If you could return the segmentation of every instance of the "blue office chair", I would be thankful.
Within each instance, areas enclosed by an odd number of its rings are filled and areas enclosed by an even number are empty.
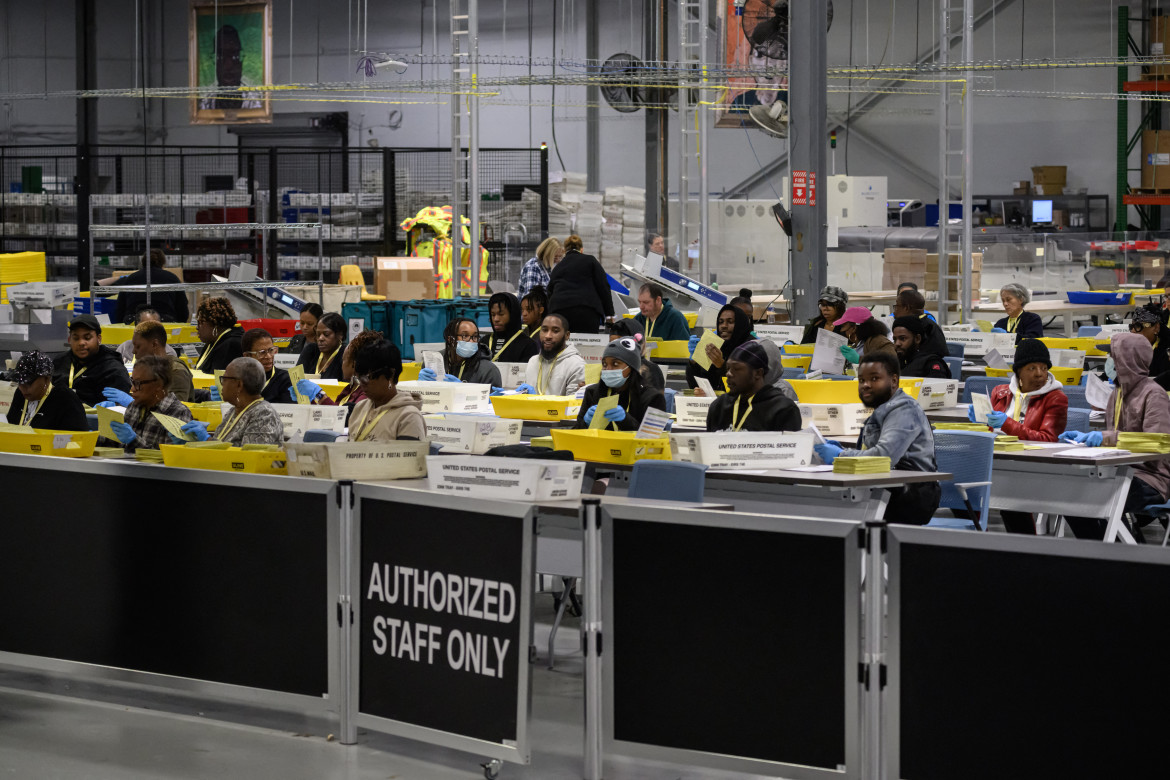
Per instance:
[[[309,443],[333,443],[343,434],[336,431],[320,429],[312,429],[305,431],[304,442]]]
[[[664,410],[668,413],[673,414],[675,410],[675,397],[678,392],[676,389],[670,388],[665,388],[664,392],[666,409]]]
[[[954,357],[963,358],[965,355],[965,344],[961,343],[947,342],[948,353],[950,357]]]
[[[962,380],[962,369],[963,357],[944,357],[944,361],[947,365],[951,374],[951,378],[958,380]]]
[[[1005,384],[1009,384],[1009,379],[1000,377],[988,377],[972,376],[965,379],[960,403],[971,404],[971,394],[975,392],[989,394],[994,387]]]
[[[837,381],[853,381],[857,379],[857,377],[844,374],[822,374],[822,379]]]
[[[649,460],[641,460],[634,463],[627,494],[633,498],[641,498],[651,500],[681,501],[697,503],[702,502],[704,494],[706,465],[671,461]]]
[[[1067,411],[1066,431],[1075,431],[1086,432],[1090,430],[1090,414],[1091,410],[1087,408],[1076,408],[1070,407]]]
[[[804,376],[804,371],[799,368],[783,368],[782,373],[782,378],[787,379],[798,379]]]
[[[1102,330],[1101,326],[1089,325],[1083,325],[1078,327],[1077,338],[1084,338],[1097,336]]]
[[[99,420],[96,414],[86,414],[87,421],[90,431],[99,431]]]
[[[1089,405],[1086,399],[1086,390],[1084,386],[1062,386],[1062,390],[1068,399],[1069,408],[1074,407],[1084,409],[1088,409]]]
[[[977,516],[977,520],[953,517],[935,517],[928,523],[928,527],[967,530],[986,530],[991,485],[995,434],[990,432],[960,431],[934,431],[936,463],[939,471],[953,473],[953,480],[941,482],[942,490],[940,508],[967,510]]]
[[[1163,503],[1159,504],[1147,505],[1141,512],[1151,515],[1158,520],[1165,518],[1170,518],[1170,503]],[[1161,546],[1165,548],[1170,540],[1170,521],[1162,521],[1166,523],[1166,531]]]

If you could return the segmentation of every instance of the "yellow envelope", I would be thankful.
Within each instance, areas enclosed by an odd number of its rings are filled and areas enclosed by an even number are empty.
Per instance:
[[[620,396],[616,394],[603,397],[598,401],[595,413],[589,425],[589,429],[605,429],[611,422],[605,418],[604,413],[610,409],[616,408],[619,404]]]
[[[177,418],[157,412],[152,412],[152,414],[164,427],[170,434],[185,441],[193,441],[195,438],[193,434],[182,431],[182,427],[185,423]]]
[[[124,422],[124,411],[117,411],[113,408],[101,407],[95,407],[95,412],[98,418],[99,427],[98,428],[99,435],[116,442],[117,438],[112,428],[111,423],[115,421],[120,422]]]
[[[296,396],[296,400],[298,404],[309,404],[312,400],[300,392],[298,386],[299,381],[306,378],[303,364],[292,367],[288,370],[290,381]]]
[[[587,363],[584,368],[584,380],[587,385],[599,384],[602,367],[600,363]]]
[[[979,319],[981,320],[976,320],[976,325],[980,332],[989,333],[993,327],[993,323],[989,321]]]
[[[724,340],[716,335],[714,331],[708,329],[705,330],[696,347],[691,359],[703,369],[706,370],[711,367],[711,362],[706,353],[706,346],[713,345],[718,348],[722,347]]]

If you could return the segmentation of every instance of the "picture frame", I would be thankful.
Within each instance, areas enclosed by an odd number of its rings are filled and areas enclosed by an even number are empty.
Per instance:
[[[272,108],[269,91],[261,88],[272,85],[272,0],[191,0],[189,20],[189,86],[198,91],[189,100],[191,124],[225,124],[268,123],[272,122]]]

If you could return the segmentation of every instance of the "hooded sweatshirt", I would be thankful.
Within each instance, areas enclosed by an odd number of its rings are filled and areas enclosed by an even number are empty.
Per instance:
[[[106,400],[101,392],[108,386],[128,393],[131,388],[129,375],[116,350],[105,344],[100,344],[97,350],[83,361],[77,358],[71,349],[53,360],[52,384],[56,387],[70,387],[85,405],[94,406]],[[72,368],[73,382],[69,383]]]
[[[652,338],[666,340],[688,340],[691,334],[685,315],[673,307],[672,303],[669,299],[663,298],[663,307],[657,318],[650,322],[645,315],[639,313],[633,318],[642,325],[648,339]]]
[[[1062,385],[1049,372],[1046,383],[1039,389],[1028,393],[1020,393],[1017,375],[1012,377],[1009,384],[996,386],[992,391],[990,398],[993,409],[1000,412],[1006,412],[1008,416],[1001,429],[1007,435],[1017,436],[1020,440],[1055,442],[1065,429],[1067,421],[1068,400],[1062,389]],[[1018,397],[1020,406],[1017,419],[1015,404]]]
[[[520,303],[516,296],[509,293],[498,293],[489,298],[489,310],[499,304],[504,304],[509,314],[509,320],[503,331],[499,332],[494,331],[482,337],[481,341],[487,348],[493,362],[526,363],[538,350],[536,343],[527,335],[523,326]]]
[[[802,427],[802,418],[798,405],[778,387],[766,383],[763,387],[749,399],[729,393],[719,396],[708,408],[706,423],[708,432],[734,430],[749,431],[799,431]],[[734,406],[739,398],[738,417]]]
[[[794,403],[800,403],[795,390],[789,382],[783,378],[782,353],[779,346],[773,341],[769,339],[760,340],[768,357],[769,365],[764,379],[765,383],[774,386],[785,396]]]
[[[722,390],[726,367],[726,362],[732,351],[741,344],[751,339],[752,321],[741,309],[729,304],[720,309],[719,316],[729,311],[733,313],[734,319],[733,331],[730,337],[725,339],[720,351],[724,362],[723,366],[716,366],[713,362],[708,369],[701,368],[692,358],[688,363],[686,369],[686,375],[688,386],[692,388],[698,387],[696,377],[706,377],[717,391]]]
[[[529,359],[526,371],[526,383],[533,387],[538,395],[568,396],[576,393],[579,385],[584,382],[585,361],[573,344],[568,344],[551,359],[546,359],[541,351]]]
[[[365,398],[356,404],[350,416],[349,425],[350,441],[366,441],[387,442],[399,440],[423,440],[426,436],[426,428],[422,410],[421,395],[400,390],[390,401],[379,407],[374,407],[372,399]]]
[[[1122,333],[1114,335],[1111,341],[1111,352],[1117,371],[1117,387],[1111,395],[1105,412],[1106,430],[1103,436],[1103,445],[1116,446],[1118,432],[1170,433],[1170,399],[1164,389],[1148,376],[1148,367],[1152,358],[1152,348],[1147,340],[1139,334]],[[1170,462],[1159,460],[1134,465],[1135,475],[1153,488],[1164,498],[1170,496]]]

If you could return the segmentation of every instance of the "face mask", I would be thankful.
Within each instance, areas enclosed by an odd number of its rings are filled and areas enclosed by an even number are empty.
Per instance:
[[[457,355],[464,359],[467,359],[477,354],[479,347],[477,342],[458,341],[455,346]]]
[[[604,384],[611,388],[620,388],[625,382],[626,378],[624,374],[624,370],[618,369],[612,370],[601,370],[601,378]]]
[[[1106,375],[1111,382],[1115,380],[1117,375],[1115,363],[1113,358],[1109,355],[1104,365],[1104,370]]]

